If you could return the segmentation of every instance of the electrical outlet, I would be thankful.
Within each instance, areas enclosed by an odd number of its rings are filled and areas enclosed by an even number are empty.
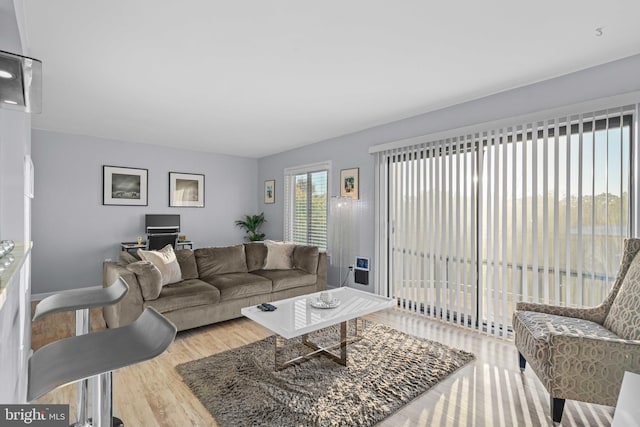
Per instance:
[[[104,262],[105,261],[106,262],[110,262],[113,260],[110,258],[105,258]]]

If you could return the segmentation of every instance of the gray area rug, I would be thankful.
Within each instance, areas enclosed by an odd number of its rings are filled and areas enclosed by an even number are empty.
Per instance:
[[[387,417],[474,358],[471,353],[451,348],[436,342],[414,337],[385,326],[366,321],[362,339],[349,344],[346,368],[323,356],[318,357],[278,372],[274,372],[274,336],[244,346],[198,360],[178,365],[176,369],[185,382],[221,426],[371,426]],[[288,340],[285,350],[291,358],[310,351],[299,339]],[[337,327],[310,334],[311,341],[337,340],[339,332]]]

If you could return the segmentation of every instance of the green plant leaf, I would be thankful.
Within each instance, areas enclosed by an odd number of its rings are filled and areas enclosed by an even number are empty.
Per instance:
[[[244,220],[235,220],[235,225],[246,230],[247,234],[246,239],[250,241],[257,241],[264,240],[266,234],[262,233],[258,233],[259,228],[266,222],[263,212],[257,215],[245,215]]]

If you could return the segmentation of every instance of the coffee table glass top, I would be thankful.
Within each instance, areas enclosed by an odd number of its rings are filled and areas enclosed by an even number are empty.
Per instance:
[[[270,303],[278,308],[271,312],[263,312],[255,306],[246,307],[241,309],[242,314],[283,337],[289,339],[345,321],[366,315],[396,305],[396,300],[366,292],[348,288],[339,288],[326,291],[332,299],[337,299],[341,302],[336,308],[313,308],[310,302],[319,299],[320,292],[272,302]]]

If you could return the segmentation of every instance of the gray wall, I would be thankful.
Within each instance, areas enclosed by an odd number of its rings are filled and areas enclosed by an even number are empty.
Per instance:
[[[6,110],[0,110],[0,240],[10,239],[20,243],[29,239],[28,200],[25,202],[24,189],[24,161],[25,155],[29,154],[31,149],[30,136],[30,115],[21,112]]]
[[[269,236],[283,236],[283,168],[328,160],[332,160],[331,197],[339,194],[338,183],[340,169],[360,167],[360,188],[361,206],[357,220],[357,230],[354,234],[356,255],[371,258],[371,266],[374,270],[377,260],[373,260],[374,240],[374,221],[373,157],[367,153],[370,146],[384,143],[487,122],[564,106],[594,99],[617,95],[640,90],[640,54],[631,57],[549,80],[403,120],[372,128],[264,158],[259,160],[258,186],[262,186],[263,180],[276,178],[276,204],[261,206],[269,221],[264,229]],[[329,282],[335,284],[337,275],[334,269],[330,269]],[[374,290],[370,285],[359,289]]]
[[[9,239],[19,242],[24,241],[29,238],[28,202],[25,206],[23,173],[24,165],[24,156],[30,153],[31,145],[31,115],[24,113],[0,108],[0,239]],[[0,50],[18,54],[23,54],[23,44],[19,27],[18,17],[21,10],[21,3],[15,4],[10,0],[0,0]]]
[[[200,246],[233,244],[242,241],[243,232],[232,225],[234,220],[245,214],[264,211],[268,221],[263,230],[270,239],[283,238],[283,169],[288,167],[328,160],[332,161],[330,196],[339,195],[338,178],[341,169],[360,167],[360,206],[357,212],[354,254],[371,258],[374,270],[377,260],[373,259],[374,232],[373,221],[374,194],[373,181],[373,157],[367,153],[370,146],[392,141],[529,113],[594,99],[640,90],[640,55],[596,67],[495,95],[256,160],[34,130],[32,150],[36,173],[36,195],[33,206],[33,230],[34,250],[33,287],[35,294],[99,284],[101,280],[101,263],[103,259],[117,257],[118,242],[133,239],[143,231],[143,214],[173,212],[182,214],[183,231]],[[103,164],[148,168],[149,172],[149,207],[101,206],[102,168]],[[204,173],[206,177],[206,209],[168,208],[168,171]],[[276,204],[264,205],[262,199],[263,180],[276,179]],[[331,268],[329,282],[337,284],[337,272]],[[373,290],[373,285],[361,289]]]
[[[119,242],[133,240],[144,232],[144,213],[173,213],[181,215],[182,233],[195,242],[195,247],[232,245],[243,241],[243,231],[234,226],[234,221],[246,214],[256,212],[257,159],[221,155],[52,132],[34,129],[32,136],[32,155],[35,167],[35,196],[33,206],[33,294],[46,293],[67,289],[101,285],[102,261],[108,258],[115,259],[119,251]],[[102,206],[102,169],[103,165],[135,167],[148,169],[148,206]],[[168,208],[168,175],[169,171],[205,174],[205,208]]]

